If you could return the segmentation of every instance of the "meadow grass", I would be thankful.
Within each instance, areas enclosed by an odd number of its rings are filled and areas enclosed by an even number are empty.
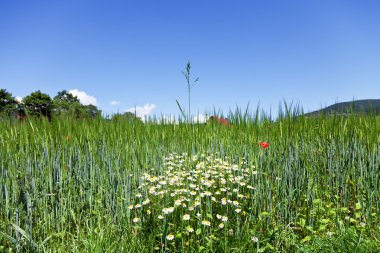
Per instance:
[[[238,112],[230,115],[230,125],[208,124],[161,124],[151,121],[146,123],[114,122],[101,119],[87,120],[27,120],[22,122],[2,121],[0,127],[0,252],[20,251],[49,252],[289,252],[376,252],[380,247],[379,193],[380,189],[380,119],[373,116],[332,116],[308,117],[289,112],[283,113],[277,121]],[[269,147],[265,149],[258,144],[263,141],[269,142]]]

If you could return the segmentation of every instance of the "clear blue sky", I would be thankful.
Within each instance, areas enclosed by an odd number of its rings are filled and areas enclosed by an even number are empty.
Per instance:
[[[192,64],[192,77],[199,77],[199,82],[192,90],[192,113],[205,113],[217,108],[227,113],[237,107],[244,108],[250,103],[250,108],[253,112],[259,102],[266,112],[276,112],[281,101],[299,103],[306,111],[312,111],[331,104],[355,99],[380,98],[380,0],[314,0],[222,1],[201,0],[185,1],[154,0],[148,1],[98,1],[94,0],[36,1],[2,0],[0,4],[0,88],[5,88],[15,96],[23,97],[38,89],[53,96],[60,90],[78,90],[96,98],[97,106],[106,113],[121,112],[135,106],[154,108],[152,114],[161,115],[180,114],[175,101],[177,98],[187,109],[187,85],[181,72],[189,59]],[[110,101],[119,101],[117,105],[110,105]]]

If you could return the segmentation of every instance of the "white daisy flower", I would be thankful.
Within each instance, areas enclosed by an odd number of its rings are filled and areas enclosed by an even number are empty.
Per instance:
[[[202,225],[206,226],[210,226],[211,224],[211,222],[206,220],[203,220],[202,223]]]

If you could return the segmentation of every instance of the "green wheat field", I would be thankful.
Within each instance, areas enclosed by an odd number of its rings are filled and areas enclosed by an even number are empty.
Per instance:
[[[380,120],[374,116],[329,116],[309,117],[287,113],[275,121],[238,112],[229,116],[230,125],[214,123],[200,124],[190,123],[166,124],[153,120],[145,123],[99,119],[63,120],[26,119],[20,122],[6,120],[0,121],[0,252],[256,252],[380,252]],[[262,148],[261,142],[268,142],[270,147]]]

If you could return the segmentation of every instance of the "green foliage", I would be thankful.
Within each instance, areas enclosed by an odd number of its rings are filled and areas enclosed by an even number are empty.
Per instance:
[[[91,118],[98,117],[101,115],[101,111],[97,107],[93,105],[82,105],[77,97],[69,93],[65,90],[58,92],[58,94],[54,97],[53,102],[53,115],[57,117],[61,116],[78,119],[90,117]]]
[[[112,121],[122,121],[133,122],[137,122],[142,123],[142,122],[141,118],[140,118],[133,113],[131,112],[126,112],[122,114],[117,113],[112,116]]]
[[[38,90],[39,91],[33,92],[29,95],[23,98],[22,102],[28,115],[33,116],[44,116],[49,118],[50,120],[51,116],[51,112],[53,104],[52,105],[52,100],[48,94],[42,93],[42,92]]]
[[[99,110],[95,105],[91,105],[91,104],[89,105],[83,105],[83,108],[84,114],[86,117],[95,118],[101,117],[101,110]]]
[[[0,89],[0,114],[5,115],[9,115],[17,109],[18,102],[15,99],[12,95],[12,94],[6,91],[6,89]]]
[[[61,90],[63,91],[58,92],[56,96],[54,97],[54,101],[58,102],[75,103],[80,103],[80,102],[77,96],[74,96],[74,95],[70,93],[65,90]]]
[[[67,116],[71,117],[80,118],[84,115],[83,110],[78,98],[65,90],[58,92],[58,94],[54,97],[53,102],[53,115],[56,116]]]

